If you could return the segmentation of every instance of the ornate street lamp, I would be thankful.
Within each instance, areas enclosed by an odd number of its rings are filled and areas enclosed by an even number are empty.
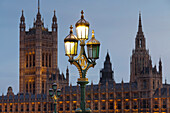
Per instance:
[[[81,99],[80,108],[77,108],[76,111],[78,113],[89,113],[92,111],[88,108],[86,108],[85,95],[85,90],[86,84],[90,83],[89,82],[87,77],[86,79],[86,75],[87,71],[90,67],[94,67],[96,64],[95,60],[99,58],[99,54],[100,42],[96,40],[94,34],[94,29],[92,32],[92,38],[88,41],[86,45],[87,45],[87,49],[88,57],[86,55],[84,47],[85,45],[85,40],[88,40],[89,27],[90,25],[84,18],[84,13],[85,12],[81,11],[81,19],[77,21],[78,22],[74,25],[76,26],[77,37],[74,35],[73,34],[72,25],[70,28],[70,34],[64,39],[65,47],[65,55],[68,56],[69,56],[69,61],[70,63],[75,65],[77,68],[79,72],[80,78],[78,78],[78,82],[76,83],[80,84],[81,92]],[[75,60],[74,58],[77,54],[77,49],[78,39],[80,42],[81,49],[79,54],[77,58]]]
[[[78,39],[74,34],[73,36],[73,29],[72,31],[73,28],[71,24],[70,29],[70,34],[64,39],[65,47],[65,55],[71,57],[72,57],[77,55],[77,51]]]
[[[61,94],[61,90],[59,89],[57,89],[57,83],[56,85],[56,83],[53,83],[52,88],[49,89],[49,94],[52,99],[53,99],[54,109],[54,113],[57,113],[56,109],[57,103],[57,101]],[[56,90],[57,90],[57,94],[56,95]]]

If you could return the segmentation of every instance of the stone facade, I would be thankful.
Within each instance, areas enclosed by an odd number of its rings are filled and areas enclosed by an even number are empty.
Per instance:
[[[74,113],[76,108],[80,103],[80,89],[78,85],[76,86],[69,85],[69,71],[67,67],[65,79],[64,74],[60,74],[57,63],[58,38],[57,35],[58,34],[57,19],[54,11],[54,15],[52,21],[52,31],[49,31],[48,28],[45,28],[41,16],[39,6],[38,11],[36,19],[34,22],[34,26],[27,31],[26,32],[25,18],[23,12],[20,21],[20,87],[20,92],[15,96],[10,86],[8,89],[7,95],[2,94],[0,97],[0,112],[5,113],[52,113],[54,108],[51,98],[49,97],[48,90],[51,87],[52,83],[57,82],[58,87],[62,88],[61,96],[58,102],[57,107],[57,111],[60,113]],[[100,72],[100,80],[98,84],[92,84],[86,86],[86,102],[94,113],[137,113],[141,112],[156,113],[160,112],[165,113],[170,113],[170,84],[162,84],[162,63],[160,58],[159,62],[158,71],[155,65],[153,68],[151,58],[149,54],[149,50],[146,50],[146,46],[144,34],[142,28],[141,15],[139,15],[139,22],[138,31],[135,40],[135,48],[132,52],[132,55],[130,63],[130,82],[128,83],[120,82],[122,83],[116,83],[114,80],[114,73],[112,69],[112,65],[110,59],[109,53],[107,53],[104,64],[104,68]]]
[[[43,93],[44,94],[48,92],[48,88],[51,80],[51,83],[56,82],[59,87],[68,85],[69,81],[69,75],[65,78],[62,73],[61,77],[60,78],[57,60],[58,56],[58,35],[57,19],[54,10],[54,15],[52,19],[52,31],[49,31],[47,27],[45,29],[43,20],[41,18],[40,10],[38,7],[38,12],[36,18],[36,20],[34,20],[33,27],[31,28],[27,31],[24,29],[26,28],[24,15],[22,10],[22,15],[20,19],[20,80],[20,89],[19,87],[20,93],[30,93],[35,94],[35,93],[39,94]],[[51,77],[53,77],[51,76],[55,74],[56,75],[55,79],[47,79]],[[47,71],[48,69],[49,76],[47,78]]]

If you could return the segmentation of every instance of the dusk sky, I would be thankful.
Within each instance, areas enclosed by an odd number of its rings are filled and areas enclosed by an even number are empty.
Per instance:
[[[85,18],[90,24],[90,29],[89,40],[91,37],[91,32],[94,28],[96,39],[100,41],[101,45],[100,50],[100,57],[95,68],[90,68],[87,74],[90,82],[93,81],[94,85],[98,83],[100,75],[100,71],[103,67],[103,65],[107,51],[108,50],[111,58],[112,66],[114,73],[114,78],[116,82],[121,82],[122,78],[125,82],[129,82],[130,76],[130,59],[135,43],[135,39],[138,27],[138,19],[139,11],[141,11],[142,16],[142,20],[143,30],[146,40],[146,46],[151,56],[153,65],[158,65],[159,58],[161,58],[163,63],[163,83],[167,77],[167,82],[170,83],[170,0],[40,0],[40,10],[41,14],[44,19],[45,27],[48,27],[51,31],[51,27],[53,12],[55,8],[56,12],[58,27],[58,55],[58,62],[60,73],[65,73],[66,67],[69,66],[70,76],[70,82],[75,86],[79,74],[77,69],[74,65],[70,65],[68,61],[68,57],[64,54],[64,39],[69,33],[69,26],[73,24],[73,33],[76,34],[75,29],[75,24],[80,18],[80,13],[83,9],[85,13]],[[36,16],[37,12],[37,0],[0,0],[0,96],[2,93],[6,93],[8,86],[12,86],[15,93],[18,93],[19,89],[19,25],[22,8],[24,11],[24,15],[26,19],[26,31],[33,26],[33,21]]]

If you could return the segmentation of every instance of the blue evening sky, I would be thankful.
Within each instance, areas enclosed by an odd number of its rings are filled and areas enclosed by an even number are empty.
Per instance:
[[[91,32],[94,28],[96,39],[101,42],[100,55],[100,59],[96,61],[98,62],[94,69],[92,68],[88,70],[87,76],[90,82],[98,83],[100,74],[99,75],[99,71],[103,68],[103,65],[107,51],[108,50],[110,55],[112,64],[114,71],[114,78],[116,82],[120,82],[122,79],[126,82],[128,82],[130,77],[130,57],[132,53],[132,49],[134,49],[135,39],[138,23],[138,15],[140,10],[142,14],[142,21],[144,34],[146,38],[146,44],[151,56],[154,65],[158,65],[158,61],[161,56],[163,64],[163,83],[166,77],[168,82],[170,79],[170,35],[170,0],[40,0],[40,6],[41,14],[44,19],[45,25],[47,27],[51,30],[51,25],[54,8],[56,12],[58,24],[58,44],[59,49],[58,53],[59,55],[58,57],[60,72],[65,74],[66,67],[68,66],[70,71],[70,82],[75,86],[78,76],[78,72],[75,66],[70,65],[67,60],[68,60],[64,53],[64,44],[63,39],[68,35],[69,31],[69,27],[72,23],[73,26],[80,18],[80,11],[83,9],[85,13],[85,19],[90,22],[90,32]],[[37,0],[0,0],[0,93],[6,93],[8,86],[12,86],[15,93],[19,92],[19,21],[21,14],[21,10],[24,9],[24,14],[26,18],[26,27],[27,31],[33,25],[33,21],[36,16],[37,12]],[[90,33],[89,38],[91,37],[91,33]],[[75,27],[74,29],[74,35],[75,33]]]

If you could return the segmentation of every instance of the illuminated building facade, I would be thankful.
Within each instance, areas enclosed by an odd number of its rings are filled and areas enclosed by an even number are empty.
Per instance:
[[[49,31],[47,27],[45,29],[43,21],[41,18],[40,9],[38,6],[38,11],[36,19],[34,23],[33,27],[26,31],[25,18],[23,12],[20,21],[20,84],[19,86],[20,92],[16,95],[13,94],[12,87],[9,87],[8,90],[7,95],[0,96],[0,112],[5,113],[52,113],[53,109],[53,104],[51,99],[48,95],[48,90],[51,86],[53,82],[57,83],[58,87],[62,88],[62,94],[57,105],[57,110],[61,113],[69,113],[74,112],[77,107],[80,103],[80,89],[78,85],[76,86],[69,85],[69,71],[67,67],[66,74],[66,79],[64,74],[60,74],[57,63],[58,51],[58,40],[57,33],[58,35],[57,19],[55,13],[52,20],[52,31]],[[156,66],[152,67],[152,61],[148,50],[146,50],[145,38],[142,29],[141,15],[139,15],[139,22],[138,31],[135,40],[135,48],[132,52],[132,56],[130,62],[130,82],[128,83],[120,82],[122,83],[116,83],[114,80],[114,73],[112,69],[112,65],[110,59],[109,53],[107,53],[104,64],[104,68],[100,72],[100,80],[98,84],[92,84],[86,86],[86,101],[93,113],[137,113],[141,112],[156,113],[160,112],[169,113],[170,111],[170,95],[169,84],[162,84],[162,63],[160,58],[159,62],[158,71]]]

